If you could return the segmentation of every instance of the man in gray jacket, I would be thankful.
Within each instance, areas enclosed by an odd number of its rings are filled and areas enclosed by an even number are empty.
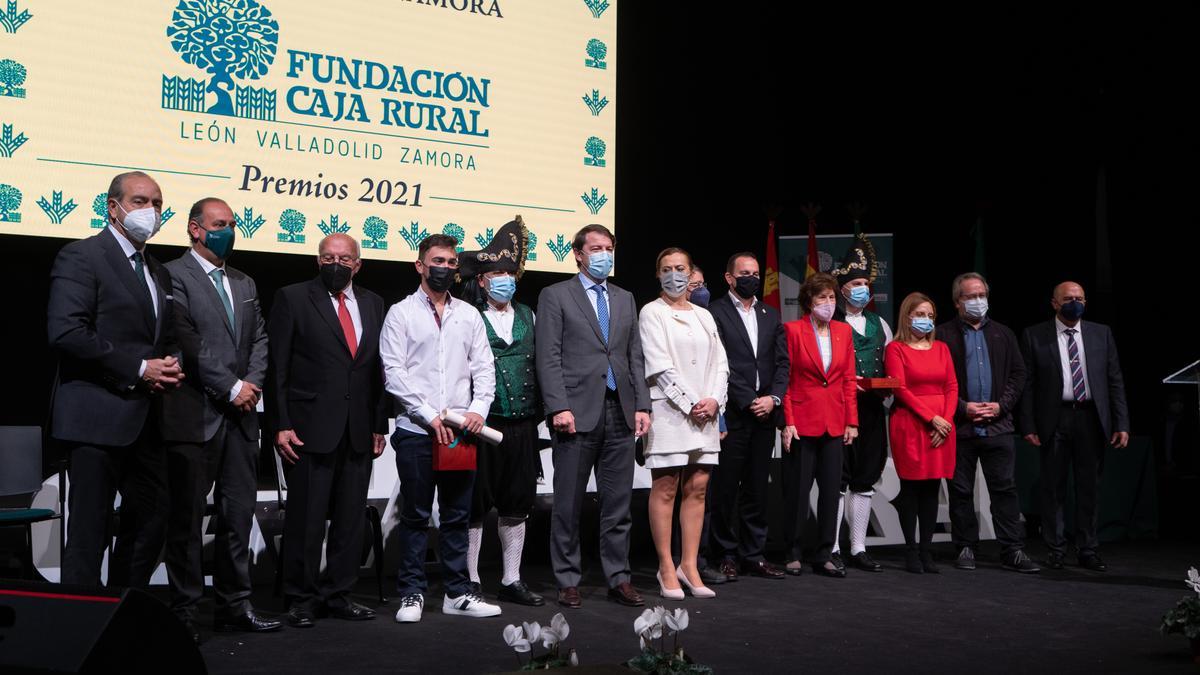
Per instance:
[[[590,473],[595,469],[600,502],[600,553],[611,599],[626,606],[643,606],[641,595],[631,586],[629,563],[630,502],[636,437],[644,435],[650,428],[650,403],[639,336],[637,307],[631,293],[606,282],[612,266],[615,237],[602,225],[587,225],[576,234],[572,246],[580,274],[544,289],[539,298],[536,330],[538,378],[553,435],[554,501],[551,529],[551,559],[559,589],[558,604],[571,608],[582,606],[578,586],[581,576],[579,522]]]
[[[187,226],[192,248],[166,265],[171,274],[175,308],[175,328],[187,377],[182,388],[164,397],[161,427],[167,446],[166,455],[170,502],[165,556],[171,593],[171,607],[198,641],[195,619],[204,584],[202,567],[202,525],[207,493],[216,481],[214,500],[217,510],[214,584],[216,600],[215,629],[261,632],[279,629],[281,622],[258,617],[248,601],[251,592],[249,536],[256,499],[256,466],[259,448],[259,425],[256,410],[267,366],[267,337],[254,281],[225,263],[235,243],[235,218],[229,206],[222,200],[209,197],[196,202],[189,213]]]

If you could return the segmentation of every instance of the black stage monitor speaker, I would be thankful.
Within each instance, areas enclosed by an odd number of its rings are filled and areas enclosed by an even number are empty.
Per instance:
[[[0,581],[0,673],[131,673],[136,672],[205,673],[206,669],[199,651],[181,622],[160,602],[144,592],[131,589],[111,591],[85,587]]]

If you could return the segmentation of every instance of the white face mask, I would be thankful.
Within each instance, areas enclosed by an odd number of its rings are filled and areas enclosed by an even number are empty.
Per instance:
[[[125,213],[125,218],[121,224],[131,240],[140,245],[145,243],[159,231],[161,224],[158,212],[152,207],[145,207],[128,213],[118,201],[118,208]]]
[[[677,298],[683,295],[687,290],[689,274],[682,272],[673,270],[664,273],[660,275],[660,283],[662,288],[667,295],[672,298]]]
[[[976,321],[981,320],[986,316],[989,308],[987,297],[982,298],[974,298],[963,301],[964,311],[967,317]]]

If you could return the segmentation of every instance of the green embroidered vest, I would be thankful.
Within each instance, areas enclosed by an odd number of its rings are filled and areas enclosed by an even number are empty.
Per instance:
[[[512,344],[507,343],[497,335],[486,314],[482,313],[489,342],[495,359],[496,395],[489,414],[507,419],[524,419],[542,414],[534,357],[534,324],[532,311],[525,305],[512,303],[514,314]]]
[[[862,377],[875,378],[884,376],[883,358],[884,354],[885,336],[879,316],[871,311],[864,311],[865,323],[865,335],[861,335],[856,331],[852,330],[857,362],[856,366],[857,374]]]

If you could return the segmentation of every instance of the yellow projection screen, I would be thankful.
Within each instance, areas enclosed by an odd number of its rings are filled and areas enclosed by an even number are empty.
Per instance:
[[[613,227],[615,180],[616,0],[143,0],[100,3],[77,0],[0,0],[0,233],[82,239],[104,225],[107,183],[116,172],[140,168],[157,179],[164,193],[164,226],[154,243],[186,244],[186,212],[199,197],[214,196],[227,200],[236,213],[240,250],[311,254],[325,233],[346,232],[360,241],[366,258],[410,261],[421,238],[439,231],[456,236],[470,250],[519,213],[536,238],[527,262],[530,270],[575,271],[569,252],[572,233],[592,221]]]

